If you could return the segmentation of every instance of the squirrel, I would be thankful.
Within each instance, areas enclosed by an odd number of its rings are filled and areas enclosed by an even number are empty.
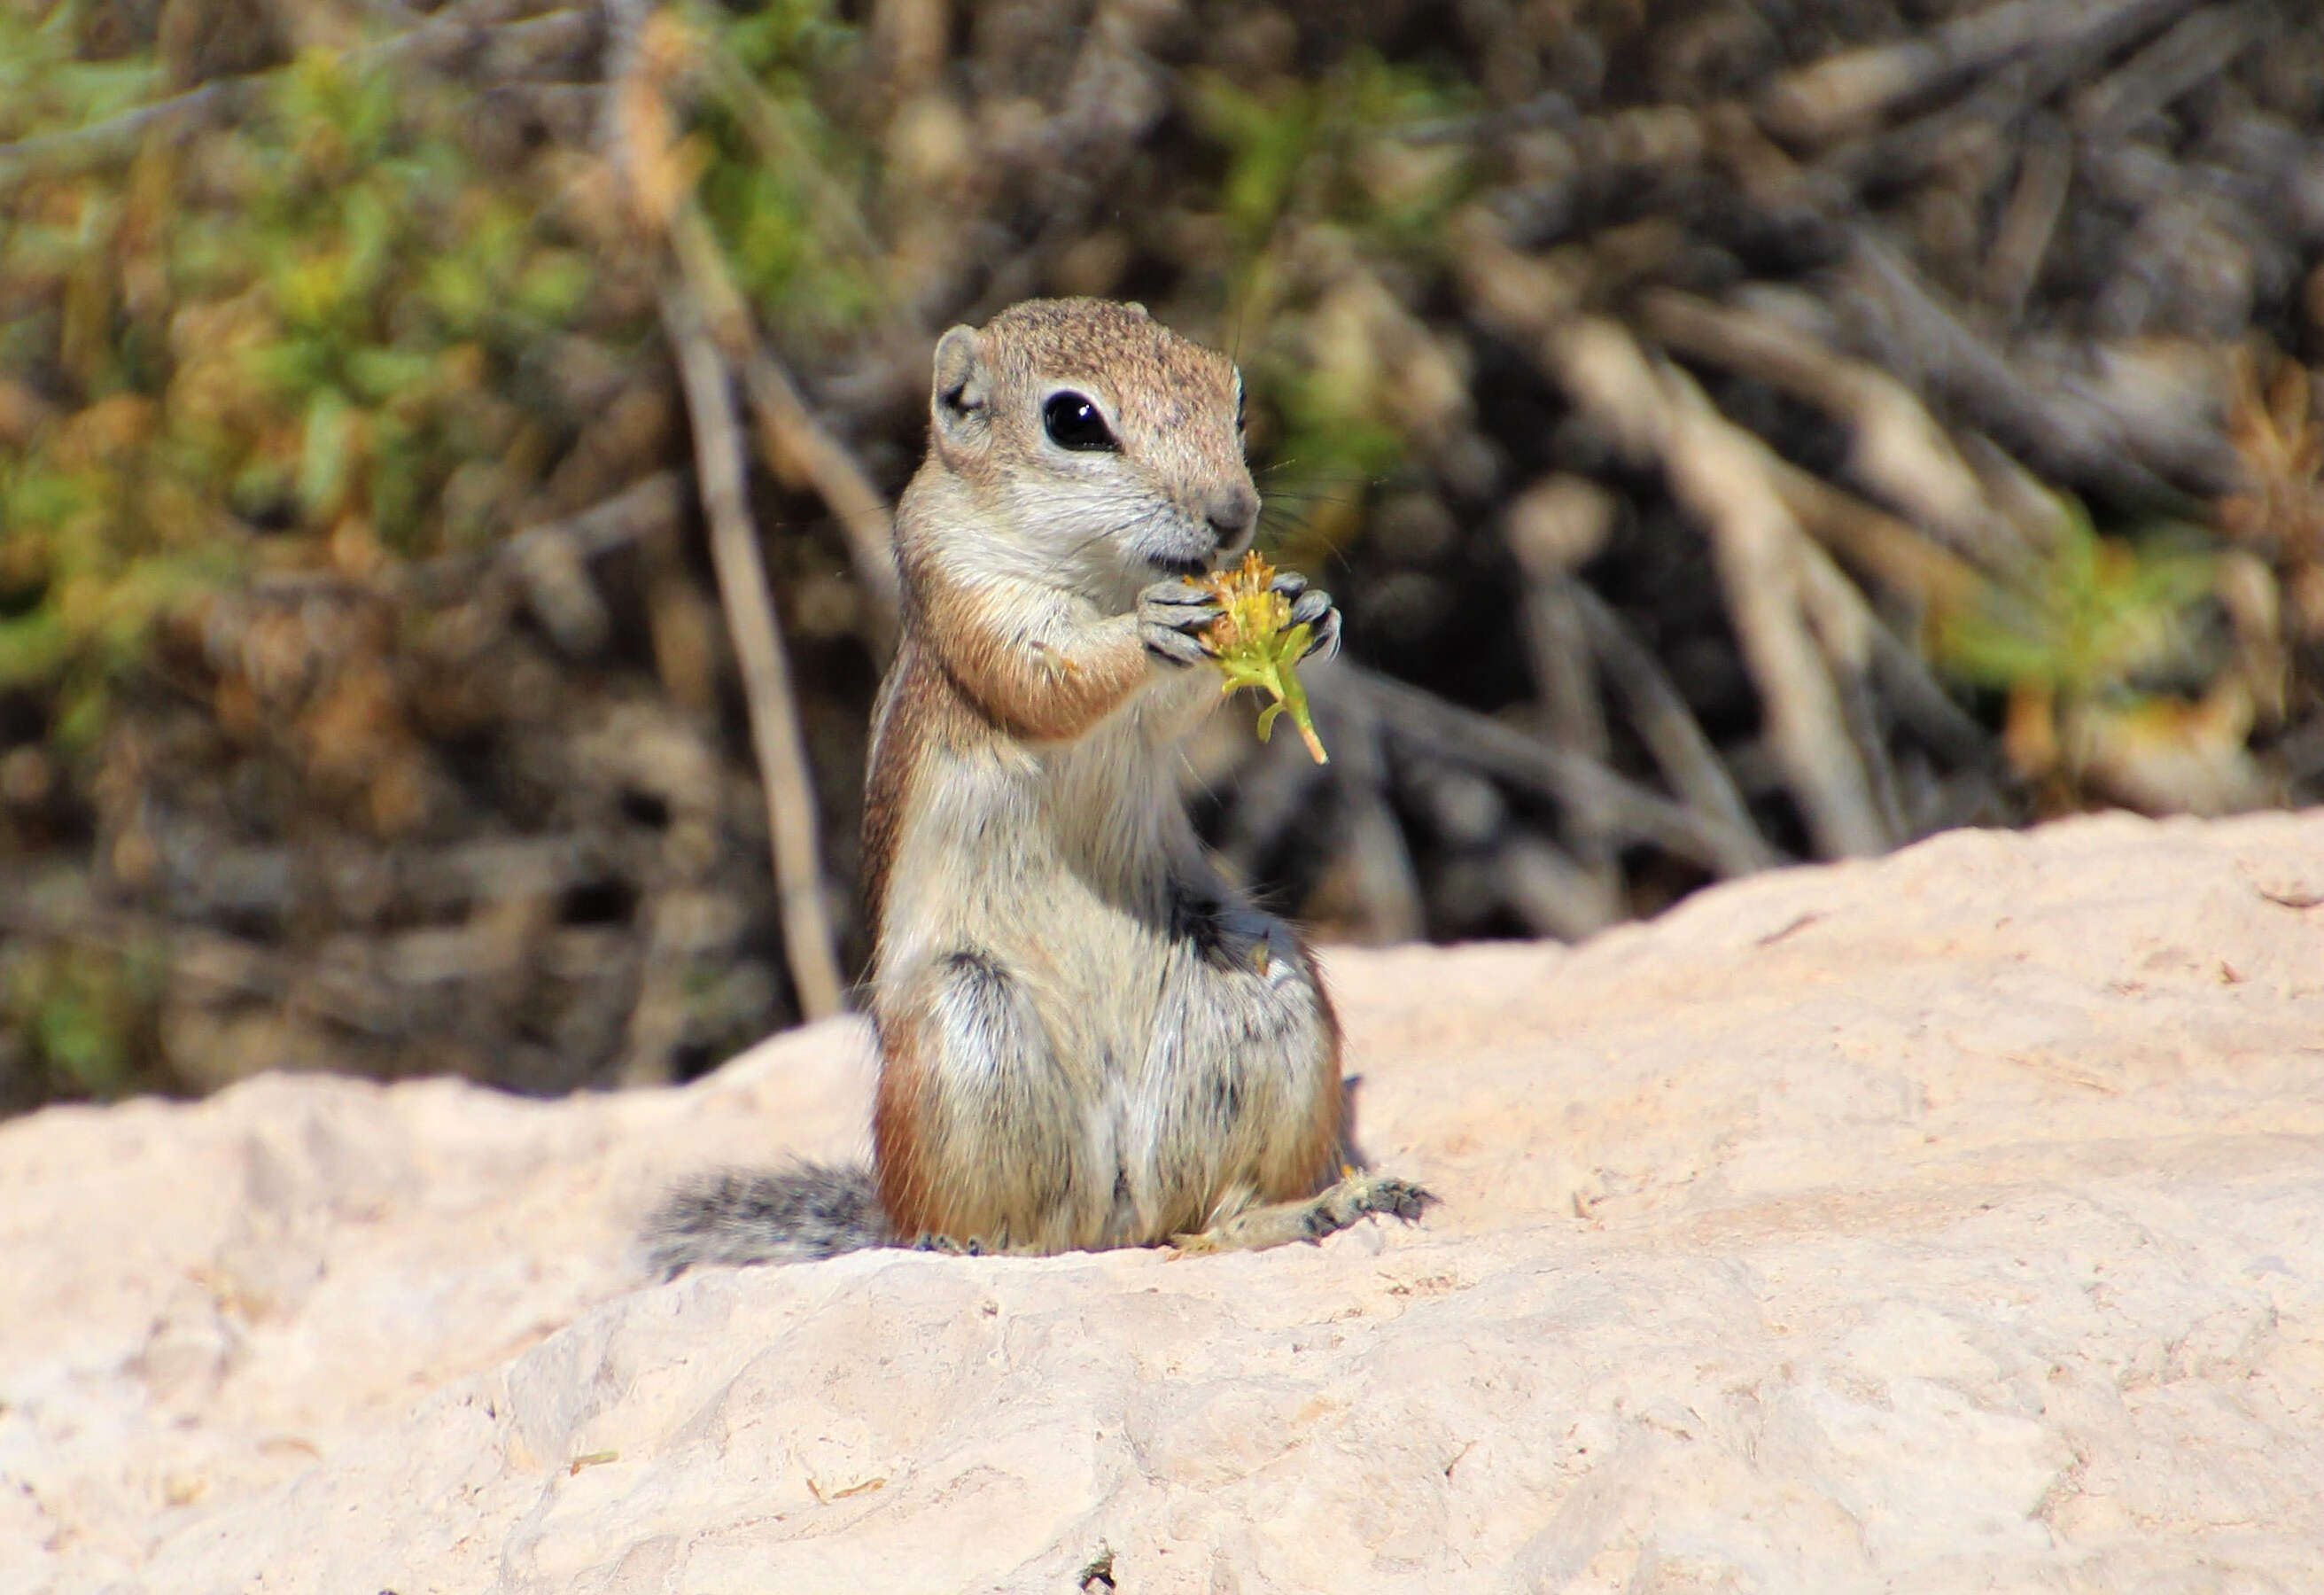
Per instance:
[[[1373,1212],[1414,1220],[1434,1198],[1413,1182],[1352,1170],[1335,1014],[1305,944],[1228,883],[1196,837],[1175,783],[1179,744],[1222,695],[1199,635],[1221,613],[1204,575],[1252,540],[1261,503],[1243,454],[1243,382],[1229,358],[1173,334],[1137,305],[1078,299],[1019,302],[979,328],[954,327],[936,345],[928,456],[899,502],[895,546],[904,595],[900,642],[875,703],[862,851],[874,953],[868,987],[880,1062],[871,1169],[801,1163],[779,1172],[716,1174],[675,1191],[649,1225],[649,1260],[669,1277],[697,1264],[810,1260],[873,1245],[1032,1254],[1161,1244],[1196,1253],[1318,1240]],[[1323,659],[1338,651],[1341,619],[1329,596],[1287,571],[1275,578]]]

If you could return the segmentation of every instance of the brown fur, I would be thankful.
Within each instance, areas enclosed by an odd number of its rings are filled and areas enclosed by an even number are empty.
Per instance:
[[[932,1176],[936,1172],[921,1148],[915,1128],[928,1117],[924,1097],[928,1082],[918,1051],[917,1028],[899,1020],[882,1026],[880,1037],[881,1067],[875,1106],[875,1176],[883,1207],[899,1233],[919,1236],[934,1231]]]

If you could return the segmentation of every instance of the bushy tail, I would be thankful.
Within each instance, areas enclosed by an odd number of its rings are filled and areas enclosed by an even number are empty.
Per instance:
[[[853,1250],[897,1243],[868,1167],[798,1162],[779,1171],[751,1173],[725,1171],[694,1178],[675,1188],[650,1219],[645,1238],[650,1265],[669,1279],[695,1266],[803,1262],[822,1259]]]

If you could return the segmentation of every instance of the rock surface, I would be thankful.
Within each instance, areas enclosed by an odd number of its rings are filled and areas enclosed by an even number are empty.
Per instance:
[[[1352,1231],[1317,1248],[1180,1262],[1145,1253],[1001,1260],[875,1252],[808,1267],[641,1280],[628,1237],[660,1183],[703,1164],[860,1150],[870,1069],[863,1031],[845,1023],[781,1038],[687,1091],[530,1104],[456,1085],[266,1077],[199,1104],[49,1111],[0,1132],[0,1592],[1065,1590],[2305,1590],[2324,1566],[2324,812],[2202,825],[2103,817],[2026,834],[1952,834],[1885,861],[1753,879],[1576,949],[1521,945],[1333,955],[1370,1153],[1445,1198],[1421,1227]]]

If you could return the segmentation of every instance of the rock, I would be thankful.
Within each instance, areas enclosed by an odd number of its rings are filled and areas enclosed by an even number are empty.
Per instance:
[[[1333,954],[1369,1150],[1445,1199],[1417,1228],[1360,1228],[1314,1248],[1180,1262],[1142,1252],[1023,1260],[873,1252],[813,1266],[641,1280],[630,1237],[661,1183],[706,1163],[861,1152],[870,1068],[864,1031],[845,1022],[779,1038],[688,1090],[532,1103],[451,1083],[265,1077],[200,1103],[51,1110],[0,1129],[0,1590],[239,1591],[1409,1590],[2292,1590],[2324,1568],[2324,812],[2202,824],[2106,816],[2022,834],[1952,833],[1883,861],[1761,876],[1584,945]]]

